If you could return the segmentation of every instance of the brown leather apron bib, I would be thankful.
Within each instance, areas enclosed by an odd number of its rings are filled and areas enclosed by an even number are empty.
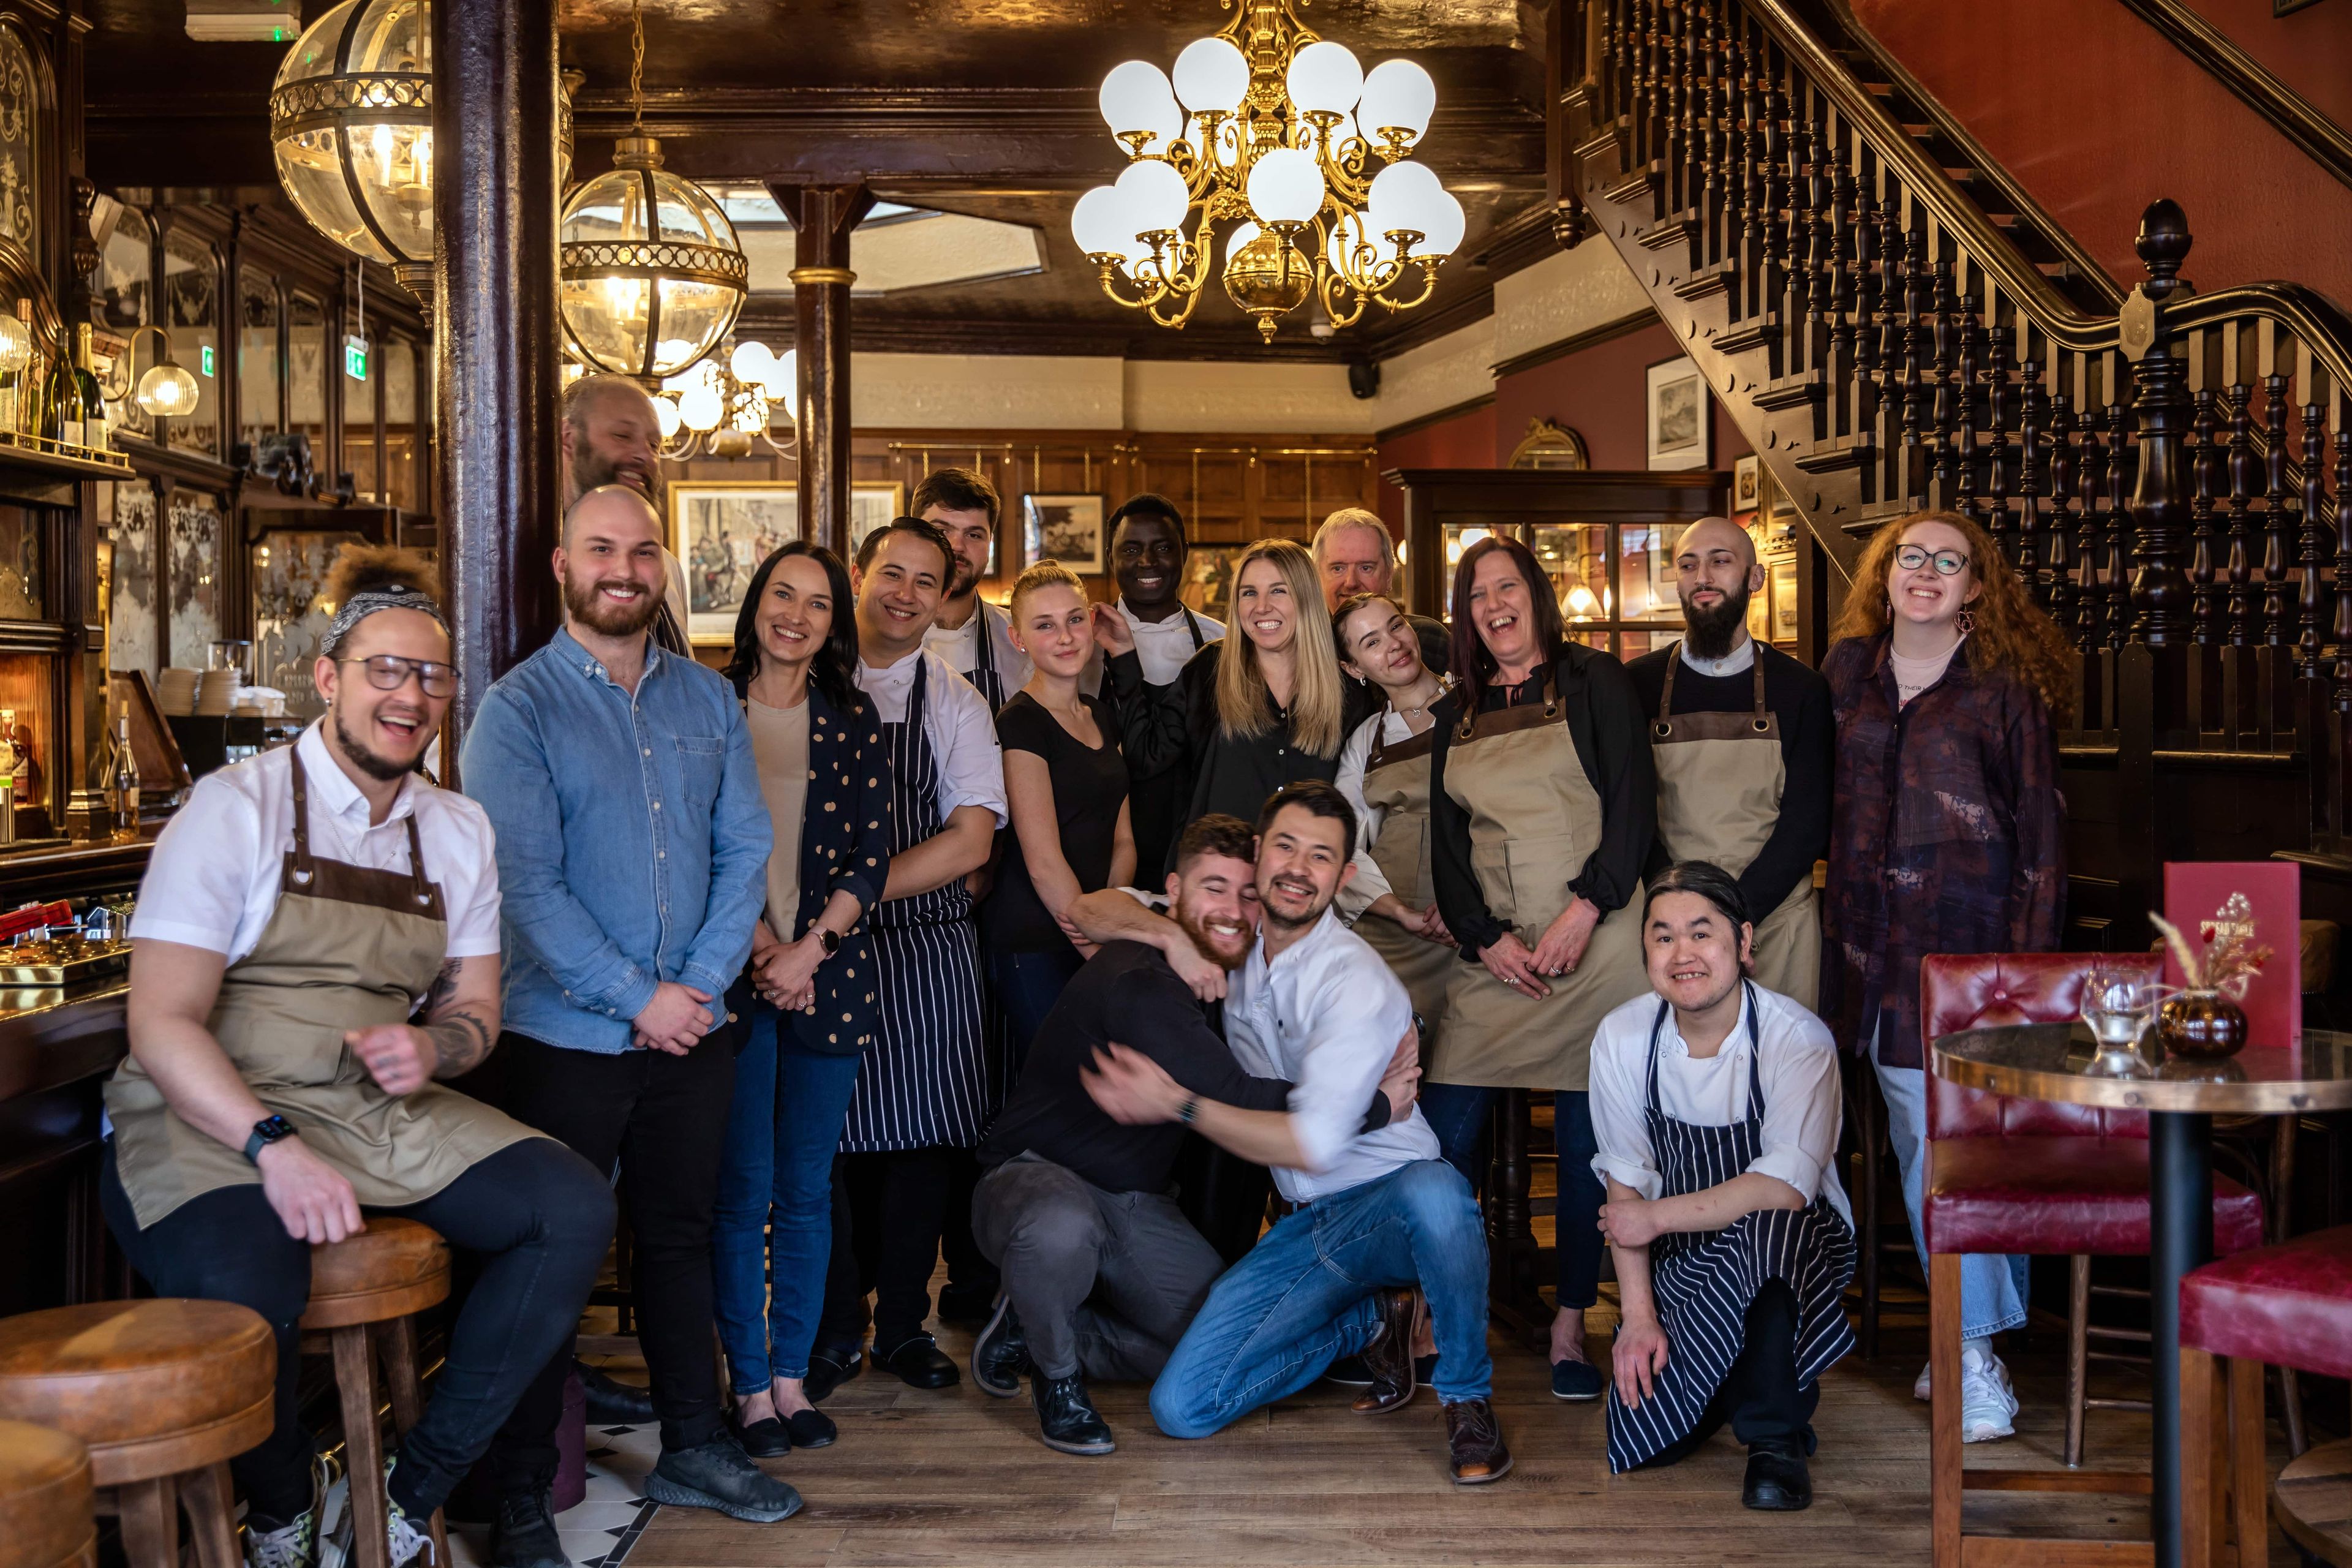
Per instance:
[[[1652,732],[1658,784],[1657,833],[1671,860],[1707,860],[1737,878],[1751,865],[1777,825],[1786,779],[1776,715],[1767,710],[1761,649],[1754,661],[1754,711],[1672,714],[1671,703],[1681,644],[1670,649],[1660,710]],[[1757,984],[1814,1009],[1818,996],[1821,936],[1812,880],[1808,873],[1777,908],[1756,920],[1752,972]]]
[[[349,1179],[362,1207],[396,1207],[429,1197],[488,1155],[537,1133],[485,1105],[436,1082],[399,1099],[385,1095],[342,1041],[346,1030],[405,1021],[437,977],[447,951],[441,889],[427,879],[415,815],[407,818],[410,868],[404,874],[315,857],[309,848],[307,781],[299,755],[291,760],[295,842],[285,857],[278,901],[254,950],[227,968],[207,1026],[256,1098],[293,1123],[306,1145]],[[181,1121],[134,1058],[127,1058],[105,1088],[121,1179],[142,1229],[204,1193],[236,1184],[259,1184],[260,1173],[242,1153]]]
[[[1367,805],[1383,812],[1381,827],[1367,849],[1399,900],[1416,910],[1426,908],[1434,899],[1429,844],[1430,762],[1434,738],[1433,729],[1389,746],[1375,729],[1375,745],[1367,762],[1361,789]],[[1404,986],[1429,1032],[1420,1044],[1424,1060],[1430,1059],[1442,1026],[1448,983],[1461,962],[1454,948],[1423,940],[1384,917],[1367,915],[1353,929],[1379,953]],[[1385,728],[1385,712],[1374,721]]]
[[[1465,720],[1449,745],[1447,795],[1470,815],[1471,862],[1487,908],[1497,920],[1509,921],[1530,949],[1573,899],[1569,884],[1602,841],[1604,814],[1566,725],[1548,667],[1545,701],[1479,714]],[[1643,893],[1637,882],[1627,904],[1600,921],[1574,973],[1545,978],[1551,994],[1540,1000],[1519,994],[1478,964],[1456,963],[1448,980],[1447,1025],[1439,1052],[1425,1072],[1430,1081],[1475,1086],[1585,1090],[1591,1040],[1602,1018],[1617,1006],[1649,991],[1640,942]]]

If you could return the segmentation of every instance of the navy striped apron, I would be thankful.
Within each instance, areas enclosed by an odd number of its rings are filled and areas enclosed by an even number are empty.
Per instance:
[[[1622,1473],[1653,1458],[1693,1431],[1741,1352],[1747,1309],[1766,1282],[1777,1278],[1790,1284],[1798,1303],[1797,1381],[1801,1387],[1855,1347],[1841,1299],[1857,1262],[1856,1238],[1823,1194],[1805,1209],[1752,1211],[1719,1232],[1663,1234],[1651,1245],[1651,1287],[1668,1342],[1668,1363],[1638,1409],[1626,1407],[1612,1385],[1608,1408],[1608,1454],[1612,1473]],[[1721,1184],[1746,1172],[1762,1150],[1759,1014],[1753,987],[1743,979],[1750,1054],[1747,1118],[1727,1126],[1693,1126],[1668,1117],[1661,1110],[1657,1085],[1658,1042],[1670,1005],[1662,998],[1650,1038],[1644,1121],[1666,1196],[1679,1196]]]
[[[1011,695],[1004,688],[1003,676],[996,667],[993,649],[993,634],[990,620],[991,610],[986,601],[975,598],[975,611],[977,644],[974,666],[966,678],[985,700],[992,715],[1001,710]]]
[[[879,1028],[865,1051],[839,1149],[845,1153],[976,1145],[1003,1091],[983,1058],[975,926],[967,885],[961,877],[932,891],[879,903],[872,916],[874,955],[878,975]],[[891,853],[901,854],[941,831],[940,770],[923,728],[929,656],[919,655],[904,721],[881,726],[891,773],[894,808]]]

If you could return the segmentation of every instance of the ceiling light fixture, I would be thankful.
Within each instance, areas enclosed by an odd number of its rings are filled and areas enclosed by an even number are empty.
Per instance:
[[[1222,252],[1223,289],[1270,342],[1283,316],[1315,296],[1334,328],[1352,326],[1373,302],[1395,312],[1428,300],[1442,260],[1460,245],[1466,222],[1460,204],[1425,166],[1408,160],[1433,115],[1435,89],[1426,71],[1410,59],[1388,59],[1366,73],[1345,46],[1321,38],[1299,21],[1291,0],[1244,0],[1223,30],[1189,45],[1175,59],[1173,79],[1146,60],[1125,61],[1107,75],[1097,98],[1101,113],[1130,161],[1116,183],[1086,192],[1072,213],[1073,238],[1097,266],[1105,293],[1169,328],[1182,328],[1197,307],[1217,251],[1216,227],[1236,222]]]
[[[751,455],[760,441],[779,455],[793,455],[796,445],[796,354],[789,349],[780,357],[757,339],[744,339],[724,356],[713,353],[683,373],[667,378],[654,401],[662,439],[661,456],[680,462],[698,457],[738,458]]]

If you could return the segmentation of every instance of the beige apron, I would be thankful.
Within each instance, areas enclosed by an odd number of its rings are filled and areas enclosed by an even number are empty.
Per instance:
[[[1433,728],[1390,746],[1381,739],[1386,713],[1376,719],[1375,742],[1366,765],[1361,789],[1367,805],[1383,812],[1381,826],[1368,850],[1399,900],[1418,911],[1434,900],[1429,847],[1430,760],[1435,736]],[[1431,1058],[1442,1026],[1448,983],[1461,963],[1455,949],[1412,934],[1391,920],[1368,914],[1353,929],[1380,954],[1407,990],[1428,1031],[1420,1044],[1424,1062]]]
[[[1761,649],[1755,658],[1753,713],[1706,712],[1675,715],[1670,709],[1681,644],[1670,649],[1660,710],[1652,732],[1658,784],[1657,833],[1670,860],[1707,860],[1737,878],[1753,863],[1779,820],[1785,781],[1777,716],[1767,709]],[[1757,984],[1814,1009],[1818,997],[1821,933],[1811,878],[1808,872],[1778,907],[1756,922],[1752,972]]]
[[[435,1082],[398,1100],[385,1095],[342,1041],[345,1030],[404,1021],[436,980],[446,953],[446,931],[440,888],[427,879],[415,814],[407,821],[411,868],[404,874],[314,857],[309,849],[307,782],[299,756],[291,759],[295,841],[285,858],[278,900],[254,951],[227,967],[207,1026],[256,1098],[294,1124],[305,1145],[348,1178],[362,1206],[392,1207],[423,1201],[497,1150],[539,1134],[485,1105]],[[224,1186],[259,1184],[261,1174],[242,1152],[183,1122],[134,1058],[127,1058],[105,1088],[121,1180],[142,1229],[191,1199]]]
[[[1601,844],[1604,829],[1601,804],[1577,753],[1547,667],[1545,701],[1465,717],[1449,745],[1446,792],[1470,816],[1471,862],[1487,908],[1496,919],[1511,922],[1529,949],[1574,898],[1569,886]],[[1432,1081],[1469,1086],[1585,1090],[1591,1041],[1601,1019],[1615,1007],[1649,991],[1640,942],[1643,895],[1638,882],[1627,904],[1600,921],[1574,973],[1544,977],[1551,994],[1539,1000],[1519,994],[1476,963],[1457,963],[1450,976],[1444,1040],[1425,1076]]]

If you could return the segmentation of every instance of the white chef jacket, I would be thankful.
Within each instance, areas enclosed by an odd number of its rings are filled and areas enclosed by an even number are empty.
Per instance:
[[[994,666],[1006,700],[1025,685],[1034,673],[1034,663],[1012,644],[1006,613],[978,599],[972,614],[961,626],[950,629],[934,625],[925,635],[924,647],[958,674],[968,676],[978,666],[981,628],[985,625],[991,642]]]
[[[940,809],[942,819],[961,805],[986,805],[1001,828],[1008,820],[1001,750],[995,733],[993,716],[980,692],[927,647],[880,668],[861,659],[856,683],[874,700],[879,723],[903,723],[919,659],[928,661],[924,717],[925,737],[940,768]]]

